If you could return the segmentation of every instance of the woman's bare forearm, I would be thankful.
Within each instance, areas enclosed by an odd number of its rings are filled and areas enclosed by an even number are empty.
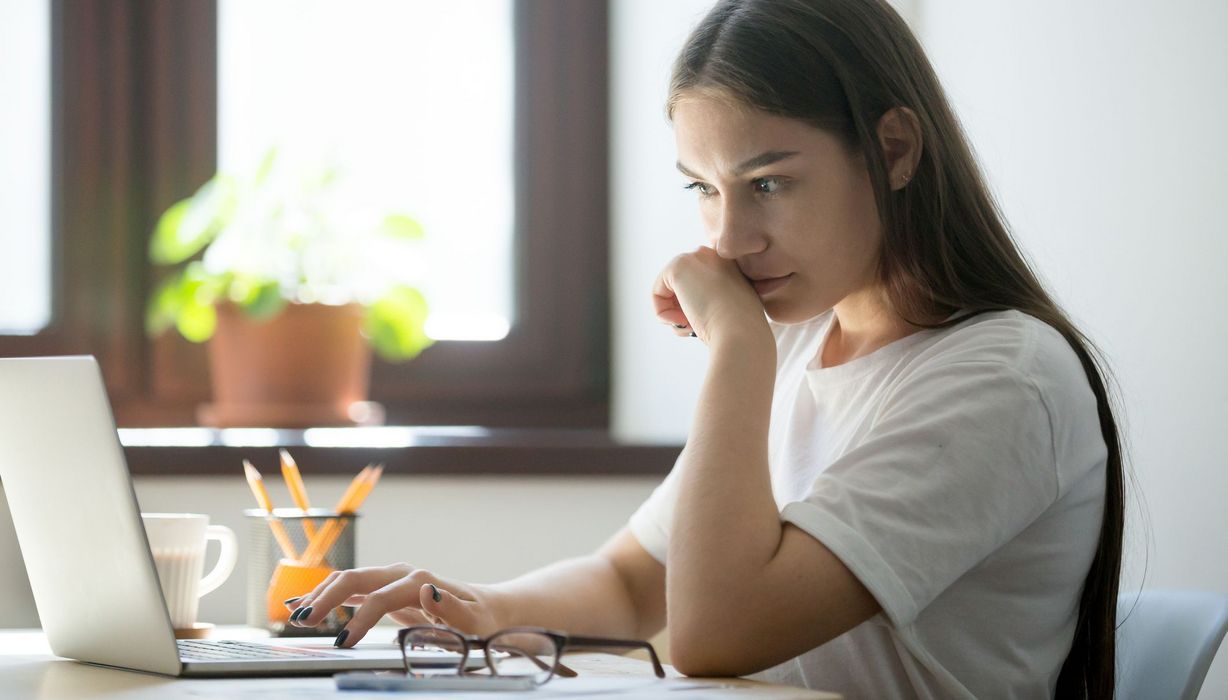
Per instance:
[[[664,568],[641,549],[627,531],[623,530],[603,548],[594,554],[561,561],[533,571],[515,579],[488,587],[498,620],[502,626],[533,625],[562,630],[575,634],[646,639],[664,627]]]
[[[754,594],[756,581],[777,550],[783,529],[772,493],[767,461],[769,416],[774,385],[775,349],[769,336],[764,343],[715,344],[689,441],[679,462],[680,480],[669,553],[669,596],[671,636],[680,633],[699,639],[707,638],[731,602]]]

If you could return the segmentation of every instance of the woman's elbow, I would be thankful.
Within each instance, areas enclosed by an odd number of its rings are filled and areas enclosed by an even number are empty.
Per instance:
[[[732,638],[719,630],[693,630],[681,629],[676,631],[672,626],[669,633],[669,650],[671,663],[678,672],[690,677],[735,677],[761,670],[752,666],[750,656],[753,651],[739,644],[739,640]]]

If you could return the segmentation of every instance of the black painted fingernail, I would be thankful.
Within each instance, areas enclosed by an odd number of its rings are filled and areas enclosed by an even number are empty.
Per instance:
[[[333,646],[337,647],[341,647],[344,642],[348,636],[348,629],[343,629],[337,636]]]
[[[697,334],[695,332],[691,332],[690,335],[690,337],[695,338],[697,337]]]
[[[437,587],[433,584],[428,584],[432,590],[432,597],[435,602],[439,602],[443,599]]]
[[[686,324],[673,324],[675,328],[679,329],[683,329],[687,327]]]
[[[292,604],[302,599],[301,595],[298,597],[293,597],[285,600],[282,604],[288,605]]]
[[[305,608],[296,608],[291,614],[289,618],[290,621],[296,621],[300,617],[302,613]]]

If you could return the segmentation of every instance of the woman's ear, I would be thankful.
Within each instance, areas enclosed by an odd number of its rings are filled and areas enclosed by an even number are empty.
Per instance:
[[[877,127],[877,134],[884,154],[889,184],[892,190],[903,188],[914,176],[921,154],[923,146],[920,122],[915,112],[907,107],[896,107],[887,111],[879,120]]]

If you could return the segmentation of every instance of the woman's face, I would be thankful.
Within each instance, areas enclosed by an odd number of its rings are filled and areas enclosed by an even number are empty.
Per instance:
[[[878,286],[876,268],[882,231],[868,172],[857,156],[848,153],[835,136],[797,120],[768,114],[709,93],[691,93],[676,103],[673,113],[679,168],[697,197],[708,243],[721,257],[734,261],[752,282],[770,318],[781,323],[795,323],[815,317],[855,293],[873,290]]]

